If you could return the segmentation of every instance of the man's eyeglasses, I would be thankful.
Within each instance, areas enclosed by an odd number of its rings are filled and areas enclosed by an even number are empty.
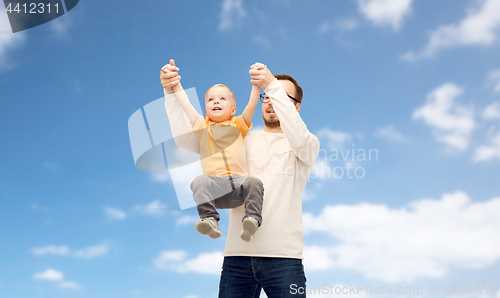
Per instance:
[[[262,103],[267,103],[271,101],[269,100],[271,100],[269,96],[268,97],[265,93],[261,93],[263,94],[260,94],[260,99]],[[299,101],[293,97],[287,94],[288,97],[293,100],[297,103],[299,103]]]

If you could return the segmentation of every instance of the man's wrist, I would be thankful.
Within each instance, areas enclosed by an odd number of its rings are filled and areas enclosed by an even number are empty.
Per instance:
[[[272,83],[274,83],[278,80],[275,78],[274,79],[265,89],[264,87],[264,92],[266,92],[269,88],[270,87],[274,84]]]

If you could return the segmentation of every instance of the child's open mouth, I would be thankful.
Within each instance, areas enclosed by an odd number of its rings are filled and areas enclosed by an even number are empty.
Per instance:
[[[223,110],[219,107],[215,107],[211,110],[216,111],[220,111]]]

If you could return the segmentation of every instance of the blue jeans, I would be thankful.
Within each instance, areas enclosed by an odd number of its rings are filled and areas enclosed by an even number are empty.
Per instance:
[[[269,298],[294,297],[306,297],[305,292],[306,276],[305,278],[304,268],[300,259],[283,258],[249,257],[236,256],[234,257],[224,257],[223,265],[219,288],[219,298],[259,298],[262,287]],[[297,291],[301,286],[304,291]]]

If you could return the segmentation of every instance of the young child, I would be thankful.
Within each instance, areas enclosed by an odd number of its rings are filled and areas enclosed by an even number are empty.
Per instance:
[[[250,241],[262,223],[263,185],[259,179],[247,175],[243,139],[252,126],[251,120],[258,104],[260,87],[253,85],[249,101],[241,116],[235,116],[236,110],[236,104],[233,92],[226,85],[218,84],[213,86],[205,93],[206,117],[200,116],[190,102],[179,81],[173,88],[176,98],[192,124],[192,129],[199,138],[200,144],[201,165],[203,170],[203,175],[198,176],[192,181],[191,186],[196,203],[200,219],[195,225],[197,231],[214,239],[218,238],[222,235],[218,225],[220,216],[216,209],[222,209],[235,208],[245,203],[245,214],[242,220],[242,227],[241,238],[245,241]],[[265,65],[256,62],[251,68],[264,69]],[[175,63],[171,59],[170,64],[175,67]],[[166,67],[163,72],[171,72]]]

